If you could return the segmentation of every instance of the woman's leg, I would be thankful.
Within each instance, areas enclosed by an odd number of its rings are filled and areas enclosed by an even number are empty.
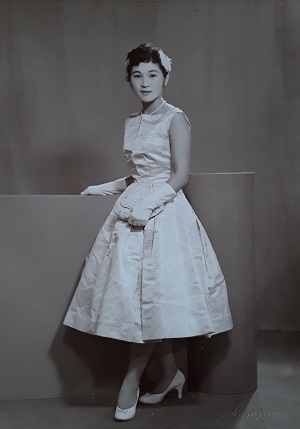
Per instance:
[[[173,379],[178,369],[177,364],[174,357],[172,339],[165,339],[160,343],[155,344],[154,352],[155,358],[158,362],[160,366],[161,372],[161,377],[159,382],[152,391],[151,393],[161,393],[169,386]]]
[[[121,409],[125,409],[129,408],[133,406],[136,400],[136,396],[140,381],[141,376],[149,360],[152,353],[154,347],[156,343],[143,344],[133,343],[131,346],[131,353],[129,366],[121,387],[119,394],[118,401],[118,405]]]

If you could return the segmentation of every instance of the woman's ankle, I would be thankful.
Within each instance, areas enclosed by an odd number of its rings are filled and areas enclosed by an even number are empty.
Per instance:
[[[173,380],[178,370],[177,366],[170,369],[162,371],[160,375],[160,378],[158,382],[155,386],[152,392],[155,393],[162,393],[170,384]]]
[[[174,364],[165,365],[161,366],[161,378],[169,378],[173,376],[174,377],[178,370],[178,367],[176,363],[174,361]]]

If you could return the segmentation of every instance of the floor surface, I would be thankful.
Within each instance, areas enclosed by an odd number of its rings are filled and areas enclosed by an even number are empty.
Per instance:
[[[245,428],[258,429],[295,429],[299,427],[300,417],[300,332],[275,332],[259,331],[258,336],[258,387],[256,391],[245,394],[224,395],[189,392],[179,401],[172,393],[160,405],[150,406],[139,404],[135,418],[127,422],[115,422],[113,418],[116,396],[92,397],[65,399],[54,399],[11,401],[0,401],[0,429],[109,429],[113,428],[142,429],[237,429]]]

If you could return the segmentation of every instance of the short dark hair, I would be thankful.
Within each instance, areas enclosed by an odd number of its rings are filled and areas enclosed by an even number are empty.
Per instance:
[[[126,67],[126,79],[129,83],[133,66],[138,66],[142,62],[148,62],[152,61],[154,63],[158,64],[165,78],[168,74],[168,71],[164,67],[161,62],[159,53],[159,49],[153,43],[147,42],[149,43],[144,43],[133,49],[128,52],[126,60],[128,63]]]

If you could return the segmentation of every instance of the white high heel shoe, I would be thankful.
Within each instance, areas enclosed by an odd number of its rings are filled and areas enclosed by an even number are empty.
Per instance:
[[[178,400],[182,398],[182,391],[185,381],[185,377],[183,373],[179,370],[178,369],[172,381],[165,391],[157,394],[147,393],[144,395],[140,396],[139,401],[140,402],[144,404],[156,404],[162,401],[168,392],[176,388],[178,396]]]
[[[133,419],[136,413],[136,408],[139,396],[140,391],[138,387],[137,394],[137,396],[135,404],[130,408],[124,410],[120,408],[119,408],[118,404],[115,410],[115,414],[114,416],[115,420],[120,421],[127,421]]]

